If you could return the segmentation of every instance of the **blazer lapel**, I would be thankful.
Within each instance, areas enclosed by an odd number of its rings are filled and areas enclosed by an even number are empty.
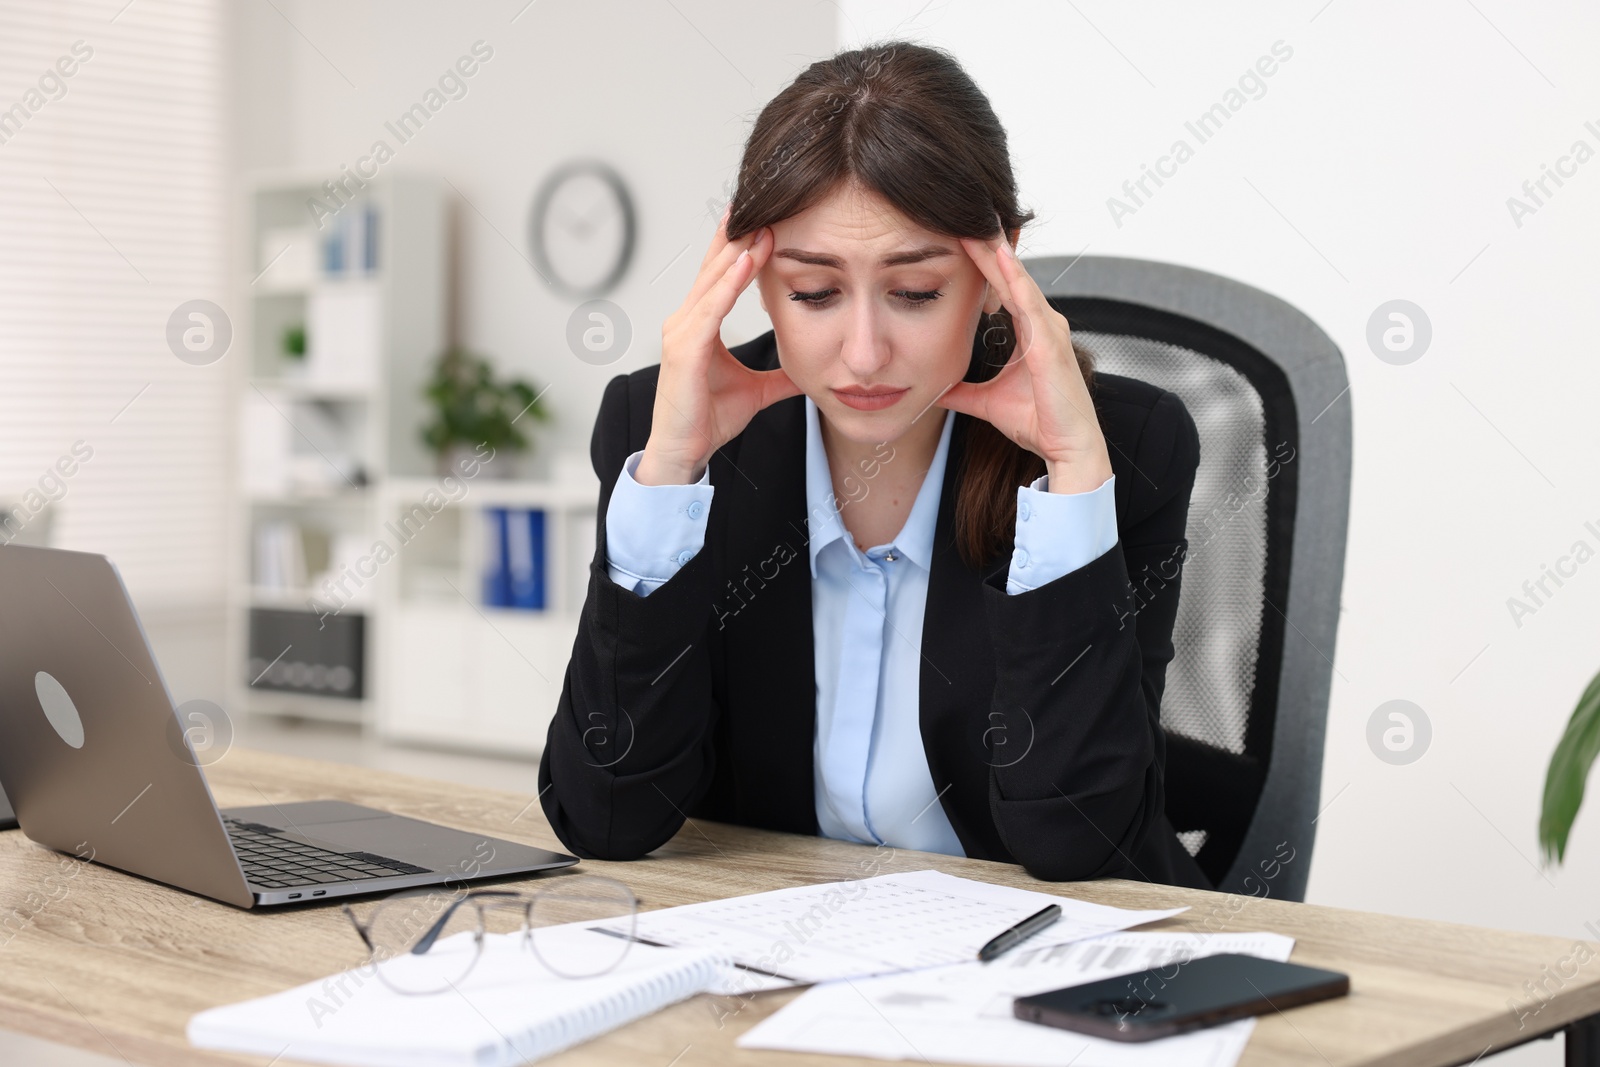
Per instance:
[[[1015,715],[990,712],[995,678],[994,654],[988,638],[982,584],[996,573],[1004,580],[1008,559],[990,560],[980,573],[965,565],[956,548],[954,511],[970,416],[956,412],[941,492],[922,633],[919,696],[919,719],[926,756],[939,799],[968,857],[1005,858],[1008,854],[989,815],[990,766],[1025,750],[1031,741],[1031,725],[1020,708]]]
[[[727,508],[726,558],[717,562],[728,579],[713,608],[712,639],[720,642],[725,661],[727,724],[721,739],[734,783],[733,805],[743,822],[792,832],[816,834],[813,751],[816,691],[805,489],[805,397],[796,395],[759,411],[741,436],[738,452],[714,458],[718,505]]]

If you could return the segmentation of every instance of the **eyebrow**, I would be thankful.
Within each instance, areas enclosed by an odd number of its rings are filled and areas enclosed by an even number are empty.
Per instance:
[[[880,267],[908,265],[955,254],[951,249],[939,246],[927,246],[914,250],[891,254],[880,261]],[[774,257],[788,259],[807,264],[842,269],[843,263],[838,257],[823,253],[790,248],[774,251]]]

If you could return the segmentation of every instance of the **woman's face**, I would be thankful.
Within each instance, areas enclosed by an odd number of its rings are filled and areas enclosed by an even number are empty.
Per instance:
[[[860,444],[897,440],[946,388],[965,377],[981,313],[1000,307],[980,270],[956,240],[919,227],[870,190],[850,182],[805,211],[772,225],[773,253],[756,278],[762,303],[773,324],[781,366],[838,433]]]

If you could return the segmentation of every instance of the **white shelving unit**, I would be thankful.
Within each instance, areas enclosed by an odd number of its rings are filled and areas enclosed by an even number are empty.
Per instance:
[[[240,414],[239,476],[236,482],[228,641],[232,707],[246,714],[339,720],[409,743],[534,757],[541,750],[574,640],[593,543],[598,485],[586,469],[556,483],[490,477],[491,463],[474,477],[443,478],[419,434],[430,413],[422,389],[447,341],[447,203],[438,178],[385,171],[338,212],[358,233],[376,219],[375,269],[328,277],[321,242],[338,218],[319,231],[306,205],[313,198],[330,203],[320,174],[272,174],[251,183],[242,209],[243,246],[251,252],[239,280],[235,342],[242,350],[235,392]],[[313,608],[364,619],[364,693],[360,700],[267,687],[296,660],[292,646],[258,684],[267,655],[249,653],[251,608],[304,612],[314,624]],[[483,596],[484,510],[495,506],[544,509],[546,597],[542,610],[488,607]],[[327,559],[305,550],[306,583],[263,582],[262,527],[275,522],[316,533],[289,539],[302,546],[328,546]],[[302,323],[307,331],[307,358],[293,360],[283,353],[284,331]],[[408,514],[416,533],[400,537]]]
[[[379,498],[392,544],[401,530],[411,538],[380,580],[377,595],[384,636],[379,645],[379,674],[387,683],[376,721],[380,735],[393,740],[532,757],[542,750],[548,725],[557,705],[586,587],[583,582],[593,549],[598,482],[542,483],[458,478],[464,491],[432,513],[422,502],[441,489],[437,480],[397,479],[383,485]],[[533,507],[545,511],[546,605],[541,611],[486,606],[481,588],[485,571],[486,509],[493,507]],[[407,514],[413,523],[402,530],[398,522]]]
[[[257,607],[309,613],[314,600],[330,601],[315,581],[337,551],[369,540],[376,528],[378,489],[393,473],[420,472],[427,460],[419,445],[408,447],[394,423],[418,418],[420,385],[446,337],[446,205],[439,180],[418,174],[386,174],[336,199],[324,188],[325,174],[274,172],[247,183],[241,228],[246,260],[240,270],[235,337],[243,355],[235,378],[240,430],[228,639],[231,703],[248,715],[283,715],[367,724],[384,686],[372,668],[372,644],[379,632],[368,597],[335,602],[340,614],[365,619],[362,699],[338,695],[329,684],[323,694],[271,687],[276,677],[315,678],[291,645],[266,675],[260,673],[266,655],[250,656],[251,612]],[[304,574],[277,573],[263,582],[262,528],[274,522],[313,536],[285,538],[326,549],[305,552]],[[345,236],[341,269],[330,271],[325,241],[336,232]],[[287,354],[285,333],[293,326],[305,330],[306,354],[298,359]],[[336,211],[320,225],[309,207],[314,201]]]

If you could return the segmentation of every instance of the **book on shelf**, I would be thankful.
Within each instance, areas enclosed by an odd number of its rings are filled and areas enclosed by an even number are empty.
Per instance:
[[[516,507],[488,507],[482,511],[486,536],[484,559],[483,595],[484,605],[529,610],[544,610],[547,600],[547,555],[546,516],[543,509]]]
[[[284,519],[269,519],[255,525],[255,554],[251,583],[260,590],[299,593],[322,577],[332,559],[341,551],[349,551],[351,546],[342,540],[346,535],[335,535],[320,527]]]
[[[371,203],[354,203],[346,205],[326,223],[322,244],[322,272],[325,277],[336,279],[372,275],[378,270],[379,244],[379,215]]]
[[[262,590],[289,591],[305,587],[307,576],[304,549],[300,528],[294,522],[280,521],[261,522],[255,529],[255,550],[253,584]]]
[[[545,512],[538,509],[517,508],[508,510],[506,564],[512,607],[533,610],[542,610],[545,606]]]
[[[505,543],[507,528],[507,508],[490,507],[483,510],[482,518],[485,536],[484,549],[484,565],[482,577],[482,601],[485,606],[506,607],[510,604],[509,573],[503,562],[506,556]]]

